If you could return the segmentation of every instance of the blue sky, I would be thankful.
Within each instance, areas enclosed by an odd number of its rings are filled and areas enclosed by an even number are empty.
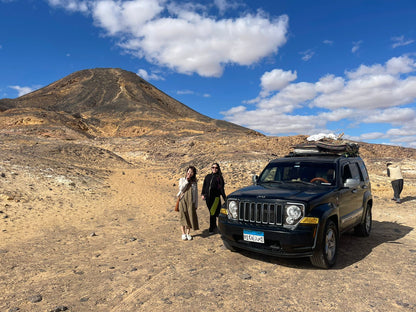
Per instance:
[[[344,134],[347,138],[367,142],[399,145],[416,148],[416,0],[348,0],[344,1],[258,0],[175,1],[159,0],[107,1],[85,0],[0,0],[0,98],[14,98],[45,86],[78,70],[101,67],[120,68],[134,72],[171,96],[204,115],[233,122],[270,135],[286,135],[327,133]]]

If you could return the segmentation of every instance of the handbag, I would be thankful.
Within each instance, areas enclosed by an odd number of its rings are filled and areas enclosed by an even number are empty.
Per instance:
[[[179,210],[179,205],[180,197],[178,197],[175,207],[174,211],[178,212]]]

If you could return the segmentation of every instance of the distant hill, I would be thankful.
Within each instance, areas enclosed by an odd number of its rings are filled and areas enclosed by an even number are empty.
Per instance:
[[[224,132],[231,134],[248,134],[261,135],[254,131],[225,121],[213,119],[199,113],[169,96],[132,72],[111,68],[98,68],[78,71],[45,87],[15,99],[0,99],[0,110],[4,122],[0,129],[19,129],[24,132],[41,134],[47,132],[50,136],[75,137],[81,136],[104,137],[131,137],[147,135],[171,135],[176,136]]]

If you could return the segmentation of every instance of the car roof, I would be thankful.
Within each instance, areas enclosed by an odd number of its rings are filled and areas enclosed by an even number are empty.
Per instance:
[[[342,159],[349,160],[361,160],[361,158],[356,156],[357,157],[347,157],[342,155],[332,154],[321,154],[305,155],[289,154],[282,158],[278,158],[271,161],[269,163],[288,162],[294,161],[299,162],[337,162],[337,161]]]

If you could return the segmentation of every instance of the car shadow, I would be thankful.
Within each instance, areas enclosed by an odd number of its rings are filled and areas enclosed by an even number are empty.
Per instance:
[[[330,269],[335,270],[343,269],[357,263],[365,258],[371,253],[373,249],[383,244],[402,244],[398,240],[402,238],[412,231],[412,227],[406,226],[398,223],[385,221],[381,222],[373,220],[372,229],[369,237],[360,237],[355,235],[353,231],[342,234],[339,241],[339,246],[336,264]],[[309,258],[281,258],[259,254],[243,250],[238,250],[238,252],[250,258],[275,264],[300,269],[320,269],[315,267],[310,263]]]

